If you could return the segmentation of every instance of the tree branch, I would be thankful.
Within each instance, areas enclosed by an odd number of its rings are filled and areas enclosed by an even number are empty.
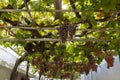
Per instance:
[[[27,66],[26,71],[26,76],[27,80],[29,80],[29,69],[30,65],[28,60],[27,62]]]
[[[25,6],[29,15],[33,25],[34,27],[36,25],[34,19],[33,20],[30,10],[29,12],[29,8],[26,0],[24,0]]]
[[[17,75],[17,72],[16,74],[18,66],[22,63],[20,62],[22,62],[26,59],[24,58],[28,56],[28,54],[26,52],[22,57],[17,60],[11,73],[10,80],[17,80],[15,78],[17,77],[14,75]]]
[[[73,0],[69,0],[70,3],[73,10],[77,10],[75,4]],[[75,12],[76,17],[81,18],[81,14],[80,16],[79,12]]]
[[[26,6],[26,3],[30,2],[30,0],[25,0],[25,2],[18,8],[21,9],[24,8]],[[25,2],[27,2],[25,3]]]

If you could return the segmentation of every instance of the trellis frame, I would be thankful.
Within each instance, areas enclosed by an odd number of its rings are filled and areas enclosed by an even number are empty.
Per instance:
[[[29,15],[31,15],[30,12],[81,12],[81,10],[39,10],[35,11],[37,10],[22,9],[1,9],[0,12],[29,12]],[[0,39],[0,41],[5,41],[9,42],[18,41],[60,41],[60,39],[45,38],[30,39],[18,39],[10,38],[6,38],[4,39]],[[8,28],[8,29],[15,28],[25,29],[28,30],[26,29],[31,30],[57,30],[57,28],[50,27],[42,28],[37,27],[23,26],[0,26],[1,29]],[[76,30],[85,31],[97,31],[102,32],[106,31],[111,32],[120,32],[120,29],[113,29],[115,30],[111,29],[78,29]],[[73,41],[91,41],[102,42],[106,42],[110,40],[100,39],[73,39]],[[95,10],[95,12],[102,12],[102,10]],[[120,12],[120,10],[116,11],[110,11],[113,12],[118,12],[116,13]],[[70,41],[70,39],[67,39],[67,41]]]

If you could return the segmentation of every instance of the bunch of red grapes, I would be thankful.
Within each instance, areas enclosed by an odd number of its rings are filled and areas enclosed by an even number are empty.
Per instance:
[[[72,41],[75,35],[76,29],[76,25],[65,25],[67,26],[64,25],[58,29],[59,34],[61,42],[64,43],[65,43],[68,37],[68,32],[70,37],[70,38]]]
[[[83,71],[84,71],[86,75],[88,75],[90,71],[90,67],[86,64],[84,64],[83,67]]]
[[[96,61],[92,60],[88,62],[90,63],[89,64],[92,70],[92,71],[96,71],[97,73],[97,67],[98,67],[95,62]]]
[[[105,60],[107,63],[107,68],[110,69],[108,68],[113,67],[114,63],[114,59],[113,55],[107,55],[106,57],[105,55]]]
[[[31,64],[34,65],[40,64],[41,60],[41,57],[38,56],[38,57],[33,58]]]
[[[76,25],[69,25],[68,29],[70,38],[72,41],[75,36],[76,29]]]
[[[58,29],[58,30],[61,42],[64,43],[66,42],[68,35],[68,27],[67,26],[63,26]]]

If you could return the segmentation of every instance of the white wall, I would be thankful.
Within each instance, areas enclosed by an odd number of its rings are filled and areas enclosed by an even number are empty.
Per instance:
[[[0,80],[9,80],[10,79],[10,75],[12,70],[6,67],[0,65]],[[16,75],[16,80],[22,80],[20,79],[26,75],[22,73],[18,73],[18,75]]]
[[[17,59],[18,59],[18,55],[16,55],[16,53],[12,50],[9,48],[5,48],[1,46],[0,47],[0,80],[9,80],[10,78],[11,72]],[[26,62],[22,62],[20,66],[19,65],[18,70],[19,72],[17,76],[16,74],[17,78],[16,80],[22,80],[20,78],[25,76],[25,72],[27,63]],[[36,77],[32,74],[30,74],[31,77]],[[34,78],[33,78],[33,80],[39,80]]]
[[[17,59],[17,58],[14,51],[10,50],[11,49],[5,48],[0,46],[0,60],[4,61],[11,65],[15,64],[15,63]]]
[[[96,72],[91,72],[91,74],[89,74],[89,75],[84,77],[85,79],[86,80],[120,80],[120,62],[118,57],[115,57],[115,60],[114,67],[112,67],[109,69],[107,69],[107,65],[105,61],[103,61],[98,69],[98,71]]]

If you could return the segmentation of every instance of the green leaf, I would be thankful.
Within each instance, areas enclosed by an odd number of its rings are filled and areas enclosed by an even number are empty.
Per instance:
[[[68,45],[66,48],[67,52],[71,54],[75,53],[74,52],[74,46],[72,45]]]
[[[92,22],[93,27],[96,27],[97,23],[95,17],[91,16],[90,19],[91,24]]]
[[[17,0],[9,0],[10,4],[12,5],[14,9],[17,9]]]
[[[111,10],[115,9],[116,4],[116,0],[110,0],[112,1],[108,0],[101,0],[102,7],[105,12],[107,12]],[[106,7],[106,5],[107,5],[107,6]]]

